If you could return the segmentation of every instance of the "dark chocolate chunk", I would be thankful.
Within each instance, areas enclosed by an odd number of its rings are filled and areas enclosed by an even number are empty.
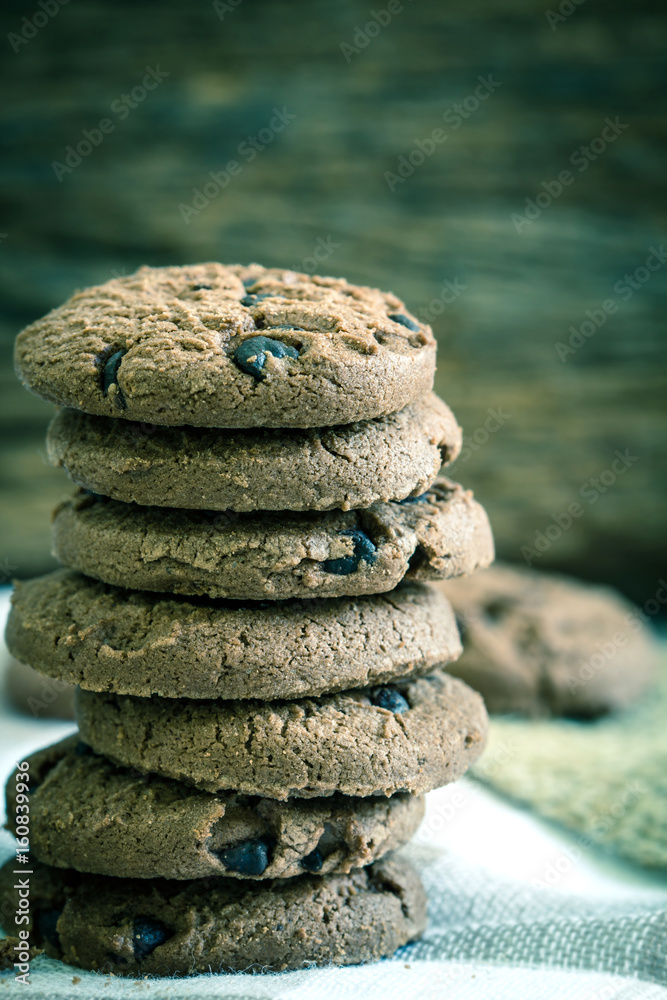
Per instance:
[[[322,565],[323,571],[338,575],[348,575],[356,571],[362,559],[371,565],[375,563],[377,556],[377,547],[365,533],[358,529],[348,529],[339,533],[343,536],[352,537],[354,546],[352,555],[323,561]]]
[[[420,326],[404,314],[391,314],[387,317],[412,331],[419,332]]]
[[[322,868],[324,862],[324,858],[318,848],[316,848],[300,860],[303,868],[312,873],[319,872]]]
[[[257,378],[261,378],[267,354],[271,355],[276,358],[298,358],[298,351],[294,348],[279,341],[261,335],[244,340],[234,352],[234,360],[241,369]]]
[[[259,302],[269,298],[273,297],[273,293],[259,293],[255,294],[250,294],[243,297],[240,301],[241,304],[247,307],[251,307],[255,305]]]
[[[410,705],[397,689],[393,687],[386,686],[377,688],[371,691],[370,695],[370,699],[373,705],[387,710],[397,714],[402,714],[410,709]]]
[[[106,396],[111,386],[117,383],[117,377],[121,362],[126,352],[123,350],[117,350],[107,358],[102,369],[102,392]]]
[[[135,959],[141,961],[151,954],[154,950],[165,942],[171,935],[164,924],[155,918],[143,916],[139,916],[134,919],[133,926],[133,947]]]
[[[269,855],[272,845],[267,839],[259,838],[256,840],[248,841],[223,851],[216,852],[224,866],[229,870],[236,871],[244,875],[261,875],[269,865]]]
[[[324,862],[334,851],[338,850],[343,846],[329,823],[325,823],[322,834],[315,849],[303,858],[300,863],[308,871],[314,873],[321,871]]]
[[[37,943],[45,942],[51,945],[54,949],[60,950],[60,941],[57,929],[57,923],[62,911],[55,909],[48,910],[38,910],[34,919],[34,924],[38,941]]]
[[[427,502],[429,497],[428,491],[422,494],[415,497],[410,496],[402,500],[398,501],[399,504],[404,505],[414,503]]]

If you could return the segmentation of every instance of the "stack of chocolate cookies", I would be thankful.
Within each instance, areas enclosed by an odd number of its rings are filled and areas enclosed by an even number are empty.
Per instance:
[[[406,843],[422,821],[424,793],[461,776],[483,749],[487,719],[481,697],[443,669],[462,652],[454,615],[445,597],[426,581],[469,573],[493,560],[493,542],[485,513],[468,492],[437,474],[460,450],[461,435],[452,413],[432,392],[436,342],[394,296],[337,280],[260,267],[205,265],[142,270],[82,292],[22,333],[17,341],[17,371],[30,389],[61,406],[48,432],[48,454],[80,488],[54,512],[54,550],[65,569],[17,586],[6,636],[11,653],[48,676],[76,683],[78,734],[29,758],[33,942],[76,966],[123,974],[184,974],[201,971],[299,968],[311,964],[349,964],[385,956],[419,935],[425,927],[425,897],[417,875],[391,851]],[[9,782],[8,815],[13,823],[16,781]]]

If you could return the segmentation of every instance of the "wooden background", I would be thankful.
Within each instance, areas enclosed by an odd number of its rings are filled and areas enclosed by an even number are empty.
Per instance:
[[[501,555],[512,560],[575,501],[584,511],[534,563],[616,583],[641,602],[653,596],[665,571],[665,463],[660,457],[665,435],[664,326],[667,264],[624,300],[613,285],[638,268],[665,237],[664,103],[666,27],[664,3],[585,0],[553,28],[537,0],[408,1],[364,48],[346,58],[341,49],[369,19],[368,4],[253,0],[213,3],[102,1],[66,4],[24,44],[15,40],[37,5],[5,2],[2,196],[0,418],[2,479],[0,577],[28,575],[50,567],[48,512],[68,488],[64,476],[43,463],[43,432],[51,409],[22,390],[12,374],[11,345],[16,331],[79,288],[141,265],[213,259],[294,266],[311,257],[319,241],[337,244],[320,269],[394,290],[418,313],[437,300],[433,323],[440,345],[437,388],[458,414],[469,448],[453,471],[490,509]],[[178,209],[209,176],[235,157],[244,163],[240,175],[187,225]],[[444,128],[448,138],[392,193],[383,176],[436,128]],[[115,130],[60,182],[51,165],[107,116]],[[568,167],[575,180],[519,234],[510,217]],[[563,364],[554,347],[611,298],[619,309]],[[269,124],[275,106],[297,116],[251,163],[238,155],[239,144]],[[629,126],[580,173],[570,156],[601,134],[607,116]],[[169,75],[121,119],[111,106],[141,82],[149,65]],[[500,85],[455,129],[452,114],[488,73]],[[580,492],[587,482],[610,468],[617,448],[633,461],[605,491]],[[446,281],[466,289],[446,305],[438,299]],[[502,427],[489,434],[483,429],[490,409],[502,414]]]

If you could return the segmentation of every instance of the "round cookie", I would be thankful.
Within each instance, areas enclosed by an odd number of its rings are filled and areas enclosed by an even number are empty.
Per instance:
[[[92,416],[71,409],[60,411],[48,426],[47,447],[51,464],[61,465],[76,484],[118,500],[165,507],[242,511],[261,510],[322,510],[367,507],[378,501],[399,500],[424,493],[434,480],[442,463],[454,460],[461,448],[461,432],[450,409],[433,394],[395,414],[376,419],[332,428],[301,430],[262,429],[238,431],[185,427],[145,427],[132,422]]]
[[[23,331],[16,341],[15,362],[17,373],[27,387],[49,401],[99,415],[161,424],[235,428],[252,427],[313,427],[354,422],[394,412],[428,392],[433,386],[436,344],[431,329],[415,319],[396,296],[330,277],[310,276],[283,269],[210,263],[180,267],[141,267],[137,272],[82,291]]]
[[[426,897],[419,878],[405,860],[388,858],[346,875],[306,876],[249,883],[227,878],[209,878],[178,882],[160,879],[140,880],[90,875],[31,863],[29,929],[31,943],[43,946],[50,956],[85,969],[128,976],[180,976],[197,973],[299,969],[314,965],[349,965],[383,958],[421,934],[426,926]],[[12,930],[19,900],[12,860],[0,869],[0,909],[3,928]]]
[[[430,584],[406,583],[388,595],[262,603],[216,602],[116,588],[64,569],[16,585],[5,638],[12,654],[45,674],[93,690],[149,697],[223,699],[285,699],[364,686],[419,675],[460,655],[461,645],[453,613],[445,599]]]
[[[82,739],[100,753],[124,765],[176,779],[215,793],[226,789],[278,799],[325,797],[337,792],[351,796],[392,795],[398,792],[419,794],[459,778],[482,751],[488,722],[481,697],[461,682],[440,670],[425,677],[395,686],[350,691],[290,702],[233,702],[138,698],[77,690],[75,712]]]
[[[652,677],[656,661],[656,648],[636,609],[613,590],[538,571],[498,564],[474,577],[436,586],[452,601],[460,623],[465,653],[450,670],[483,695],[489,712],[516,712],[532,716],[559,715],[590,717],[627,706],[645,690]]]
[[[117,877],[186,879],[225,875],[240,878],[296,877],[305,873],[345,873],[368,864],[408,842],[424,817],[424,798],[401,794],[387,799],[356,799],[341,796],[284,802],[229,793],[217,796],[165,778],[144,775],[118,766],[94,752],[75,735],[28,757],[30,768],[30,852],[40,861],[57,867]],[[15,831],[16,783],[14,774],[7,783],[8,829]]]
[[[495,549],[487,515],[468,490],[442,477],[422,497],[400,502],[378,503],[367,509],[313,513],[263,512],[260,520],[255,513],[181,511],[130,504],[82,491],[59,505],[53,516],[54,555],[66,566],[113,585],[152,591],[233,599],[277,599],[369,594],[391,591],[403,578],[425,580],[468,574],[491,563]]]

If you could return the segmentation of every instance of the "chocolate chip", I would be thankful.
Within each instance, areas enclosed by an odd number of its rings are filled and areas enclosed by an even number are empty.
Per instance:
[[[140,962],[148,956],[158,947],[164,943],[171,935],[164,924],[155,918],[143,916],[139,916],[134,919],[133,926],[133,947],[135,959]]]
[[[315,873],[321,871],[324,861],[324,859],[318,848],[316,848],[303,858],[302,858],[300,863],[303,868],[310,872]]]
[[[414,332],[419,332],[421,327],[404,314],[389,314],[388,318]]]
[[[56,949],[60,951],[60,941],[57,929],[57,923],[62,911],[55,909],[38,911],[34,919],[34,925],[37,933],[38,943],[42,941],[46,942]]]
[[[370,699],[373,705],[387,710],[397,714],[402,714],[410,709],[410,705],[397,689],[392,687],[378,687],[370,692]]]
[[[356,571],[362,559],[370,565],[374,564],[377,558],[377,547],[365,533],[358,529],[346,529],[339,534],[353,539],[354,546],[352,555],[323,561],[321,565],[324,571],[337,575],[348,575]]]
[[[268,353],[276,358],[298,358],[298,351],[294,348],[279,341],[261,335],[244,340],[234,352],[234,360],[242,370],[258,379],[262,377],[262,372]]]
[[[261,875],[269,865],[269,854],[272,848],[272,842],[266,839],[260,838],[245,842],[223,851],[216,852],[223,865],[229,870],[238,872],[244,875]]]
[[[269,298],[273,297],[273,293],[259,293],[255,294],[250,294],[243,297],[240,301],[241,304],[247,307],[251,307],[255,305],[259,302]]]
[[[206,284],[196,284],[191,286],[191,291],[206,290],[212,290],[213,286]]]
[[[117,377],[121,362],[126,352],[123,350],[117,350],[107,358],[102,369],[102,390],[105,397],[112,385],[117,385]]]
[[[325,823],[322,834],[315,849],[303,858],[300,863],[308,871],[315,873],[321,870],[324,862],[331,854],[343,846],[340,841],[335,831],[329,823]]]
[[[79,740],[76,745],[75,750],[75,755],[80,756],[94,755],[94,752],[90,745],[86,744],[83,740]]]

